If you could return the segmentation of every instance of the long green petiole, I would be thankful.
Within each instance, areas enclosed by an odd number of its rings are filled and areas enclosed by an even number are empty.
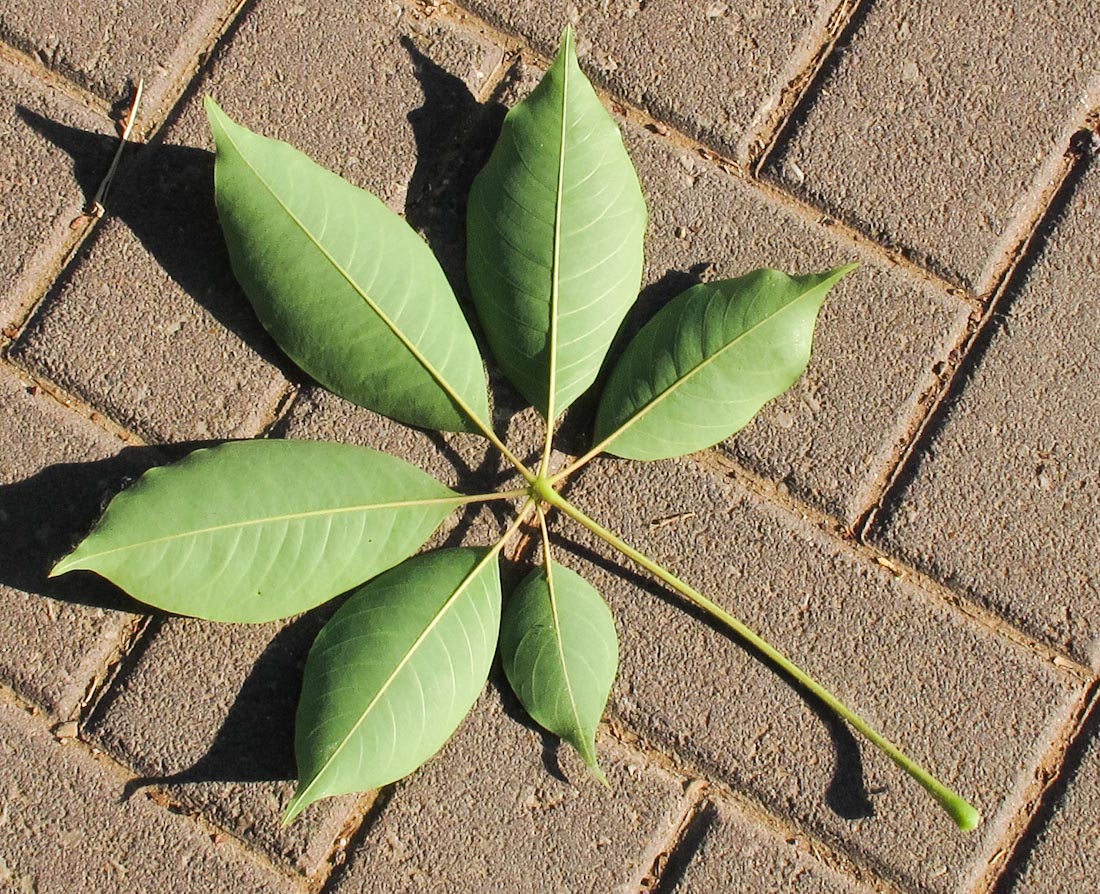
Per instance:
[[[540,479],[532,485],[531,493],[560,510],[655,576],[719,622],[785,672],[863,735],[920,784],[950,815],[961,830],[973,830],[981,820],[979,812],[962,797],[934,777],[878,732],[822,685],[751,629],[708,598],[599,524],[555,491],[547,479]]]

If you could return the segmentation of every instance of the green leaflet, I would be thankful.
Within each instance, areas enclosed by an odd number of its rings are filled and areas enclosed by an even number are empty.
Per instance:
[[[566,29],[555,61],[533,93],[509,112],[491,158],[473,183],[468,202],[467,270],[472,296],[495,358],[509,379],[544,416],[553,419],[592,384],[621,321],[637,295],[642,272],[644,231],[648,217],[640,187],[617,126],[603,107],[577,63],[571,30]]]
[[[152,469],[113,499],[96,528],[50,572],[52,576],[76,569],[94,570],[143,602],[173,612],[219,621],[260,622],[288,616],[316,606],[403,560],[421,546],[462,498],[422,471],[396,457],[354,445],[302,441],[258,440],[231,443],[196,451],[174,465]]]
[[[441,749],[473,705],[487,677],[498,637],[501,598],[496,550],[463,548],[442,550],[415,557],[365,585],[350,597],[319,634],[307,659],[296,723],[296,752],[300,778],[298,788],[283,820],[288,824],[309,804],[322,797],[381,787],[412,772]]]
[[[216,141],[215,191],[219,216],[236,276],[266,329],[295,363],[329,389],[350,400],[407,423],[450,431],[476,431],[469,418],[489,419],[485,372],[475,342],[441,267],[421,237],[373,195],[350,184],[283,142],[264,138],[231,121],[209,97],[206,106]]]
[[[829,288],[858,265],[851,264],[820,274],[792,277],[775,270],[759,270],[739,278],[697,285],[678,296],[652,318],[631,342],[611,372],[597,412],[594,439],[599,448],[622,458],[650,460],[679,456],[707,448],[731,436],[745,426],[767,401],[786,391],[798,378],[808,364],[815,320]]]
[[[608,781],[598,766],[595,745],[595,731],[604,710],[618,667],[618,642],[612,614],[598,592],[579,575],[554,561],[548,566],[538,568],[525,577],[507,603],[501,626],[501,654],[506,677],[527,711],[537,723],[574,745],[597,779]]]

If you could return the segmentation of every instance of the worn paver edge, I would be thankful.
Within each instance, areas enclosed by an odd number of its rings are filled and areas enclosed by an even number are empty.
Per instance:
[[[774,482],[749,471],[723,452],[712,450],[690,456],[691,461],[717,478],[729,478],[766,504],[774,507],[786,514],[792,526],[807,526],[828,538],[837,551],[862,564],[883,569],[904,580],[929,603],[945,609],[986,633],[1023,651],[1031,658],[1054,666],[1060,674],[1078,684],[1092,679],[1093,671],[1067,654],[1032,636],[998,614],[983,607],[873,543],[856,537],[834,517],[779,490]]]
[[[1003,855],[1001,874],[978,879],[976,894],[1008,894],[1016,888],[1017,875],[1025,869],[1034,849],[1038,846],[1042,833],[1056,814],[1061,798],[1073,780],[1072,776],[1078,769],[1078,761],[1083,755],[1100,725],[1100,678],[1098,678],[1083,699],[1076,729],[1068,742],[1060,765],[1050,768],[1049,774],[1040,781],[1042,786],[1032,812],[1028,817],[1011,849]]]
[[[773,90],[757,110],[737,147],[739,158],[755,179],[761,179],[760,174],[796,110],[803,106],[808,94],[820,78],[824,67],[833,55],[838,42],[856,27],[855,22],[869,0],[833,0],[832,4],[822,4],[813,23],[786,64]]]
[[[880,260],[886,266],[902,271],[915,281],[932,286],[958,300],[980,308],[979,299],[964,289],[907,258],[903,253],[884,246],[862,232],[833,217],[815,205],[769,181],[755,176],[746,164],[723,154],[704,141],[690,135],[674,125],[655,117],[645,109],[593,84],[594,90],[601,99],[622,121],[644,129],[675,146],[688,151],[734,179],[766,201],[814,226],[824,227],[840,241],[855,250]],[[429,15],[434,18],[448,19],[485,35],[509,54],[521,56],[526,61],[543,69],[548,68],[552,60],[523,41],[522,37],[500,28],[458,3],[449,2],[447,6],[434,9]],[[828,59],[836,41],[825,32],[821,37],[829,41],[823,49],[823,59]],[[805,89],[812,91],[819,65]],[[857,3],[867,0],[848,0]]]
[[[185,95],[195,77],[202,67],[206,59],[213,55],[219,42],[238,20],[238,16],[253,4],[253,0],[235,0],[235,2],[221,5],[230,12],[227,17],[221,24],[223,28],[214,37],[205,53],[199,53],[194,56],[194,67],[189,72],[180,74],[175,83],[182,83],[182,87],[174,102],[163,104],[161,111],[167,110],[159,120],[148,123],[143,133],[146,139],[153,135],[170,115],[177,102]],[[1038,200],[1026,205],[1023,224],[1017,227],[1017,231],[1025,234],[1023,238],[1017,240],[1016,244],[1007,251],[1012,267],[1022,258],[1027,256],[1032,236],[1049,212],[1050,200],[1062,187],[1074,165],[1065,163],[1061,172],[1063,180],[1055,188],[1038,192]],[[898,266],[905,267],[913,266],[919,278],[931,282],[950,294],[958,296],[960,291],[949,284],[941,281],[922,267],[908,264],[903,257],[898,256],[872,240],[857,232],[845,233],[846,227],[838,227],[834,224],[832,228],[835,233],[838,229],[854,243],[865,250],[869,247],[879,254],[884,254],[887,260]],[[750,185],[759,189],[760,183],[744,175],[743,170],[736,162],[718,157],[712,152],[705,154],[701,150],[707,150],[699,142],[678,132],[675,136],[681,139],[687,148],[693,148],[710,161],[723,169],[730,168],[726,173],[744,180]],[[822,220],[821,211],[808,204],[795,200],[781,189],[762,190],[767,198],[794,205],[798,211],[809,212],[803,216],[812,217],[819,224]],[[624,117],[647,123],[658,123],[642,110],[626,108],[617,98],[609,97],[617,109],[625,113]],[[71,98],[78,99],[87,104],[86,98],[79,95],[82,91],[71,82],[67,83],[73,89],[64,91]],[[89,409],[88,415],[93,421],[102,425],[106,418],[100,413]],[[545,65],[546,60],[526,47],[519,47],[526,55],[533,56]],[[1026,218],[1027,213],[1039,207],[1040,213],[1029,222]],[[75,409],[73,400],[57,398],[71,410]],[[51,76],[49,80],[64,80],[54,72],[43,67]],[[1049,777],[1047,785],[1042,788],[1044,792],[1059,775],[1056,773]],[[47,393],[54,394],[48,383],[39,383]],[[993,290],[992,307],[998,293],[1003,293],[1003,289]],[[252,849],[241,843],[247,853],[257,855]],[[850,17],[858,3],[846,10]],[[71,249],[68,261],[76,251]],[[491,86],[483,95],[491,94]],[[468,28],[465,23],[460,21],[456,23]],[[975,887],[974,891],[985,890],[981,887]],[[972,301],[974,296],[962,296]],[[822,58],[830,51],[825,49]],[[24,378],[28,374],[21,370]],[[963,351],[964,358],[969,351]],[[801,834],[805,834],[805,830],[799,830]],[[0,45],[1,50],[7,45]],[[116,427],[111,425],[108,430]],[[64,269],[64,263],[59,266]]]
[[[1087,744],[1083,739],[1088,730],[1092,713],[1100,709],[1100,678],[1096,678],[1066,704],[1061,721],[1061,729],[1055,730],[1050,746],[1031,768],[1030,777],[1020,776],[1025,788],[1018,801],[1021,806],[1005,817],[999,817],[1002,835],[989,850],[985,867],[976,871],[966,886],[967,894],[998,894],[1010,884],[1016,870],[1025,864],[1037,834],[1045,827],[1054,806],[1052,802],[1063,787],[1075,753]]]
[[[973,317],[960,342],[949,355],[937,377],[936,391],[923,401],[924,415],[913,420],[912,433],[881,487],[851,528],[861,541],[868,538],[881,512],[892,501],[942,424],[953,400],[966,387],[969,374],[980,363],[985,352],[983,345],[1024,282],[1046,239],[1048,226],[1055,222],[1092,160],[1088,153],[1075,148],[1078,135],[1091,132],[1100,133],[1100,125],[1086,126],[1100,114],[1099,104],[1066,129],[1066,144],[1053,152],[1044,167],[1053,169],[1052,185],[1041,190],[1043,205],[1035,215],[1030,208],[1026,215],[1026,228],[1014,236],[1012,257],[1008,259],[981,313]]]
[[[255,0],[210,0],[203,10],[214,10],[214,21],[210,28],[186,41],[181,36],[181,45],[171,54],[174,59],[186,46],[187,56],[151,99],[146,98],[137,112],[134,128],[128,141],[139,146],[151,141],[170,120],[196,78]],[[4,321],[5,330],[0,336],[0,356],[6,356],[11,345],[34,318],[51,292],[62,280],[96,233],[103,218],[87,214],[75,219],[67,236],[51,258],[44,259],[35,281],[21,298],[13,318]],[[0,60],[70,100],[102,116],[105,122],[116,123],[111,104],[83,87],[63,73],[46,65],[24,50],[0,39]],[[129,153],[124,151],[115,179],[125,177]]]

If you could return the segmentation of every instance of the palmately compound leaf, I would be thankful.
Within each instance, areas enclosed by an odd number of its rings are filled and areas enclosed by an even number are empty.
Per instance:
[[[497,643],[501,598],[496,551],[461,548],[441,550],[415,557],[365,585],[350,597],[319,634],[307,659],[296,722],[296,753],[300,779],[283,822],[291,822],[307,805],[323,797],[381,787],[412,772],[441,749],[473,705],[486,680]]]
[[[828,290],[857,265],[851,264],[820,274],[792,277],[776,270],[762,269],[739,278],[696,285],[672,300],[637,333],[611,372],[597,411],[594,440],[605,451],[624,458],[651,460],[679,456],[713,446],[743,428],[768,401],[786,391],[803,372],[809,360],[815,321]]]
[[[215,189],[218,213],[235,275],[267,330],[291,359],[328,389],[354,402],[413,425],[450,431],[476,431],[468,415],[489,419],[486,378],[476,343],[442,269],[421,237],[375,196],[344,181],[286,143],[264,138],[233,122],[208,97],[206,106],[216,141]]]
[[[77,569],[96,571],[142,602],[176,613],[228,622],[262,622],[295,614],[314,607],[404,560],[423,544],[462,498],[427,474],[399,458],[355,445],[283,440],[233,442],[196,451],[174,465],[152,469],[113,499],[95,529],[51,571],[51,576]]]
[[[597,779],[607,782],[598,766],[595,745],[595,731],[603,713],[618,667],[618,642],[612,614],[600,594],[579,575],[554,561],[531,572],[519,585],[506,605],[501,628],[501,652],[504,671],[518,698],[535,722],[574,745]]]
[[[647,214],[639,183],[615,123],[601,104],[577,63],[572,33],[567,28],[554,63],[531,95],[509,112],[492,155],[471,188],[468,205],[467,268],[472,296],[494,355],[507,377],[544,416],[557,416],[592,384],[622,319],[637,296],[643,265],[643,239]]]

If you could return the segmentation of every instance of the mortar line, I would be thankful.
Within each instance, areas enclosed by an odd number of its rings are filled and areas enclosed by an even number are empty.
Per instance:
[[[1074,148],[1075,135],[1087,129],[1086,120],[1090,116],[1086,113],[1068,120],[1053,147],[1044,160],[1028,189],[1018,200],[1017,209],[989,254],[986,265],[976,280],[978,293],[994,299],[1013,275],[1055,203],[1067,180],[1073,177],[1081,156]],[[1095,94],[1086,105],[1087,110],[1100,105],[1100,83]]]
[[[147,447],[159,452],[159,448],[117,422],[107,414],[91,406],[88,402],[49,379],[26,368],[9,356],[0,357],[0,368],[24,382],[29,388],[38,389],[37,393],[45,395],[64,410],[88,421],[103,431],[115,437],[126,446]]]
[[[269,408],[259,426],[257,432],[251,437],[259,439],[266,439],[274,437],[280,437],[280,430],[289,417],[300,398],[302,390],[302,385],[288,379],[280,394]]]
[[[698,799],[719,806],[723,802],[741,814],[756,827],[762,827],[766,833],[778,839],[789,842],[807,857],[858,884],[866,885],[879,894],[906,894],[897,884],[871,866],[841,848],[838,841],[832,841],[800,825],[792,818],[775,813],[752,793],[734,788],[731,784],[719,778],[720,771],[695,758],[653,741],[649,735],[637,730],[611,706],[600,725],[600,731],[628,753],[636,756],[639,760],[685,782],[702,781],[705,786]]]
[[[78,666],[78,670],[90,669],[90,676],[83,680],[83,690],[78,697],[70,701],[70,706],[62,715],[63,719],[83,723],[85,712],[88,706],[102,689],[111,683],[123,658],[138,640],[142,637],[149,620],[147,615],[128,612],[124,609],[118,609],[118,614],[132,614],[130,618],[124,619],[118,630],[115,641],[106,652],[86,668],[83,660]]]
[[[1069,712],[1069,717],[1047,750],[1032,767],[1032,777],[1023,796],[1023,804],[1015,809],[984,868],[973,876],[966,888],[966,894],[1009,894],[1014,871],[1023,867],[1037,843],[1037,837],[1052,817],[1063,786],[1073,782],[1067,776],[1075,755],[1088,745],[1085,736],[1095,713],[1100,713],[1100,677],[1096,677],[1081,693]]]
[[[0,336],[0,352],[16,340],[54,284],[60,277],[90,233],[92,221],[84,215],[84,200],[70,208],[62,208],[60,214],[72,209],[74,215],[72,222],[52,252],[48,251],[48,237],[35,245],[30,256],[35,257],[42,251],[42,259],[35,274],[24,282],[16,281],[18,302],[8,318],[2,321],[5,328]],[[57,91],[65,99],[114,124],[111,103],[76,84],[30,55],[0,41],[0,63],[5,63],[14,71],[20,72],[38,82],[41,86]]]
[[[163,798],[148,797],[159,807],[171,811],[171,806],[179,807],[183,813],[176,813],[196,825],[211,838],[218,834],[240,851],[239,855],[280,878],[295,884],[306,894],[307,890],[302,884],[307,878],[275,863],[262,852],[253,848],[230,830],[222,828],[185,802],[179,802],[162,789],[155,789]],[[112,751],[81,738],[79,734],[75,737],[66,737],[64,743],[58,742],[57,748],[75,748],[99,766],[122,787],[138,777],[133,769],[120,760]],[[4,682],[0,681],[0,703],[25,712],[36,720],[41,717],[48,721],[51,715],[40,706],[22,697]]]
[[[953,613],[1002,640],[1006,640],[1043,663],[1053,665],[1064,675],[1080,683],[1093,678],[1093,670],[1070,656],[1044,643],[990,609],[984,607],[964,594],[953,590],[901,559],[890,554],[874,545],[855,538],[849,534],[835,517],[778,489],[775,483],[752,472],[724,453],[711,450],[690,456],[690,460],[706,472],[732,479],[759,500],[777,508],[794,519],[808,523],[831,540],[836,548],[868,566],[884,570],[908,582],[928,603]]]
[[[832,6],[821,11],[786,62],[781,80],[758,107],[744,134],[737,141],[737,154],[757,178],[796,110],[801,108],[819,85],[824,70],[840,40],[858,25],[854,24],[855,17],[867,0],[836,0]]]
[[[28,76],[45,86],[58,92],[68,99],[109,120],[112,107],[109,101],[81,86],[57,70],[45,64],[32,53],[0,39],[0,61],[8,64],[11,68]]]
[[[639,855],[633,874],[622,890],[631,894],[659,894],[666,889],[666,874],[687,842],[686,840],[696,824],[708,821],[708,814],[713,809],[706,780],[696,777],[686,782],[682,795],[651,836]]]
[[[969,326],[947,359],[934,395],[911,421],[909,437],[902,447],[892,468],[884,469],[878,480],[879,487],[851,527],[858,540],[865,541],[874,527],[878,516],[888,502],[896,496],[901,483],[918,462],[943,419],[950,403],[966,386],[966,378],[983,359],[975,353],[975,347],[993,331],[994,321],[1002,315],[1002,309],[1015,299],[1018,288],[1026,278],[1026,264],[1037,260],[1048,230],[1054,224],[1064,202],[1069,199],[1089,164],[1089,157],[1068,147],[1063,151],[1068,158],[1057,187],[1049,193],[1048,202],[1034,222],[1009,266],[1003,271],[981,314],[972,318]]]

